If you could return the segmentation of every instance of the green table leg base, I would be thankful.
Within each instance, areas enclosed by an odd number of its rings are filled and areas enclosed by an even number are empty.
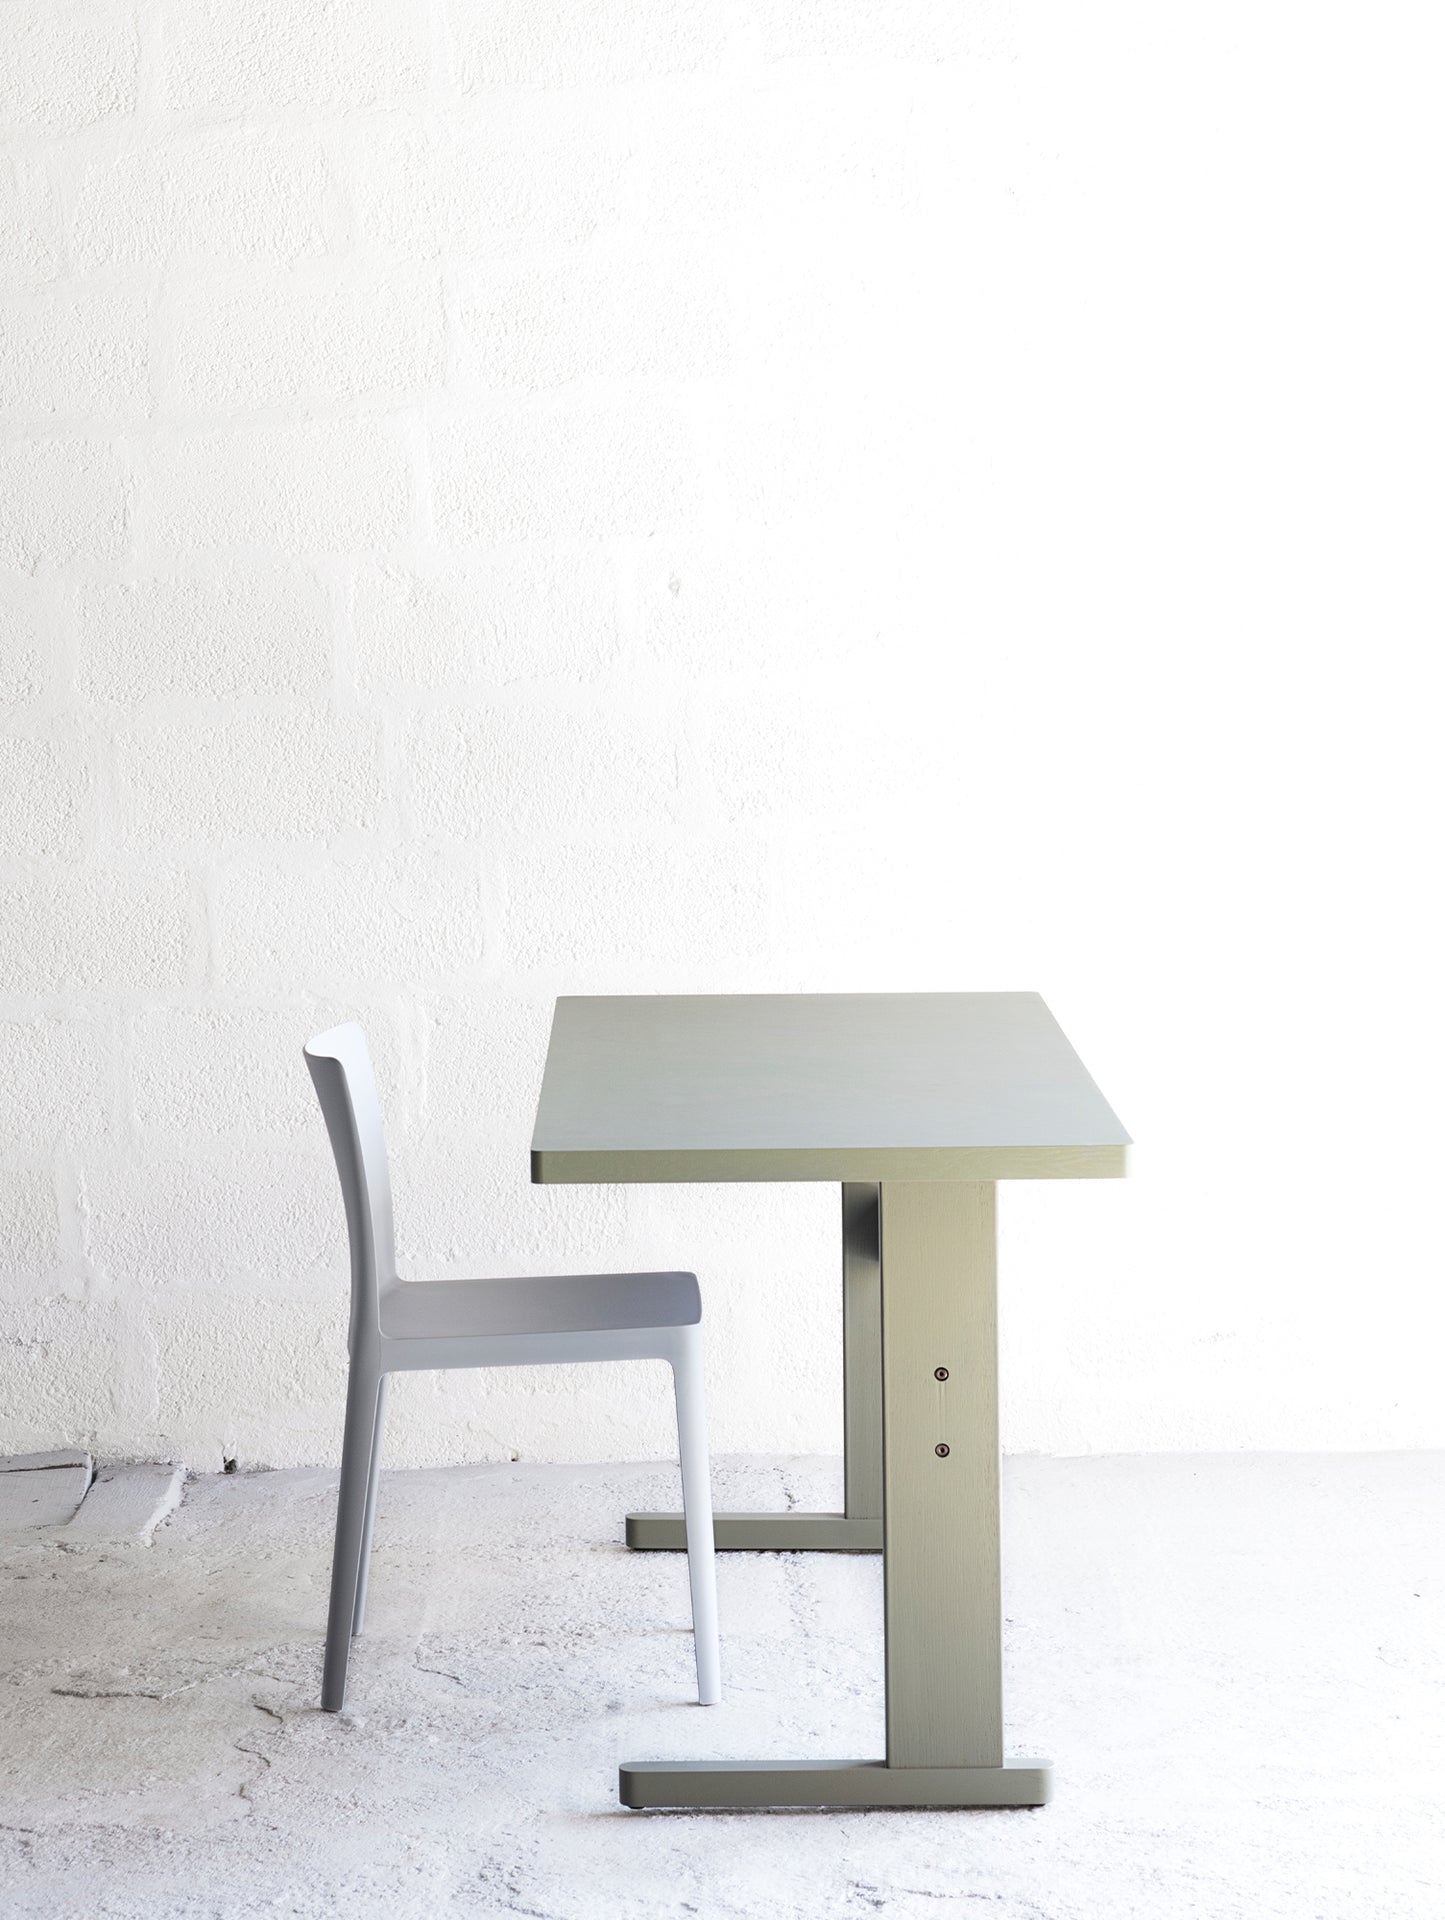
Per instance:
[[[1049,1763],[1038,1760],[1015,1760],[998,1767],[889,1767],[884,1761],[822,1760],[789,1762],[637,1763],[619,1769],[619,1796],[623,1806],[637,1810],[808,1808],[1028,1808],[1046,1805],[1050,1795]]]
[[[882,1550],[882,1520],[832,1513],[774,1511],[757,1513],[715,1513],[714,1518],[714,1543],[718,1551],[793,1551],[878,1552]],[[664,1513],[635,1513],[626,1515],[626,1545],[639,1551],[683,1551],[686,1545],[683,1515]]]

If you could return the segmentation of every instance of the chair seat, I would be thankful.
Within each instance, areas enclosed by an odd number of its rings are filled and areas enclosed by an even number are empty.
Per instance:
[[[564,1333],[692,1325],[701,1322],[700,1293],[696,1276],[683,1271],[416,1282],[399,1282],[381,1292],[380,1302],[381,1331],[385,1339],[443,1339],[474,1336]]]

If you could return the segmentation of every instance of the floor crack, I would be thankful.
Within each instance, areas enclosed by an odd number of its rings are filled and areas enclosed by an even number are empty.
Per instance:
[[[269,1771],[273,1765],[271,1759],[253,1746],[248,1746],[242,1739],[231,1743],[234,1749],[260,1761],[263,1769]],[[247,1805],[249,1810],[254,1813],[255,1807],[252,1798],[254,1788],[258,1786],[263,1775],[257,1775],[254,1779],[244,1780],[238,1785],[237,1794]]]
[[[203,1683],[199,1678],[169,1688],[145,1687],[124,1689],[83,1686],[55,1686],[50,1689],[51,1693],[60,1697],[90,1700],[114,1700],[137,1699],[164,1701],[171,1699]]]
[[[443,1669],[428,1665],[414,1655],[413,1664],[415,1670],[424,1673],[431,1674],[448,1679],[467,1691],[467,1684],[463,1678],[450,1670]]]

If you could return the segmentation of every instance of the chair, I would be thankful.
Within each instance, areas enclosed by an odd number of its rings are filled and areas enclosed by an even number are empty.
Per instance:
[[[713,1537],[702,1364],[700,1295],[695,1275],[679,1272],[400,1283],[395,1273],[390,1186],[379,1103],[364,1034],[350,1023],[311,1038],[303,1050],[327,1126],[342,1189],[351,1250],[350,1364],[322,1692],[322,1708],[335,1713],[344,1705],[350,1642],[363,1626],[388,1376],[398,1371],[644,1359],[666,1360],[673,1370],[699,1699],[706,1706],[720,1699]]]

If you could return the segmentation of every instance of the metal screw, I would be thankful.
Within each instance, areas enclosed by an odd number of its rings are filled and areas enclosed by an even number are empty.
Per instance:
[[[934,1451],[938,1457],[943,1458],[948,1456],[950,1452],[949,1446],[945,1443],[938,1443],[935,1447]]]
[[[934,1369],[934,1376],[939,1382],[946,1381],[949,1377],[949,1369],[941,1366]]]

